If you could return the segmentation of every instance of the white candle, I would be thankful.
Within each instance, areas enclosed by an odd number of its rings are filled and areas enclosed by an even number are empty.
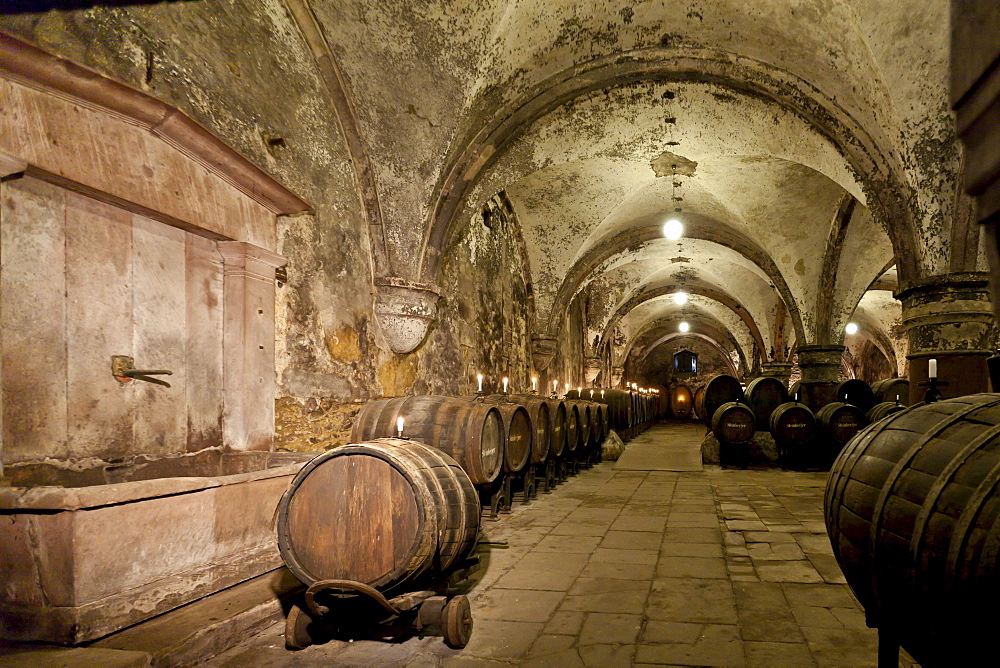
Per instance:
[[[506,376],[502,378],[503,388],[503,394],[507,394],[508,390],[508,386],[509,380]]]
[[[397,425],[398,437],[402,439],[404,428],[404,417],[401,416],[397,418]]]
[[[577,390],[578,394],[578,398],[582,398],[582,387],[578,386]]]
[[[482,374],[478,374],[477,376],[478,382],[478,392],[482,392],[483,390],[483,378],[484,378]]]
[[[565,383],[564,386],[564,394],[568,395],[569,389],[569,383]]]
[[[536,377],[532,377],[532,390],[533,392],[537,390],[537,382],[538,378]]]
[[[553,380],[553,393],[555,393],[557,392],[558,384],[558,380]]]
[[[592,388],[590,391],[590,397],[592,400],[594,395],[594,391]]]
[[[937,359],[930,359],[929,361],[928,372],[929,378],[933,379],[937,378]]]
[[[603,399],[605,395],[605,390],[602,389],[601,392],[601,398]]]

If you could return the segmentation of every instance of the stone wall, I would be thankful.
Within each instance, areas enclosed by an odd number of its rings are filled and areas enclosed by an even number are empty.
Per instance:
[[[372,264],[368,227],[345,140],[312,54],[295,22],[281,0],[236,0],[224,3],[176,3],[49,12],[35,15],[0,16],[0,29],[176,106],[313,206],[313,211],[278,219],[278,252],[288,259],[286,279],[278,285],[276,301],[276,450],[315,451],[346,441],[356,413],[368,399],[426,393],[463,394],[473,390],[477,371],[499,386],[499,377],[509,375],[518,389],[530,384],[531,293],[523,244],[510,204],[500,195],[489,202],[494,214],[488,222],[476,216],[454,241],[441,266],[439,316],[425,342],[411,354],[392,353],[372,314]]]

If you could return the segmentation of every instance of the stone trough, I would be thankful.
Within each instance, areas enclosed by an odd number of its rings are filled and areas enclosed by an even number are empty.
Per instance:
[[[53,485],[50,471],[43,486],[0,487],[0,637],[9,640],[77,644],[93,640],[282,566],[271,524],[279,498],[309,455],[262,453],[219,453],[194,467],[183,457],[174,458],[178,476],[73,487]],[[155,473],[168,475],[171,461],[157,460]],[[134,478],[152,473],[148,465],[131,467]],[[117,479],[131,477],[118,468]]]

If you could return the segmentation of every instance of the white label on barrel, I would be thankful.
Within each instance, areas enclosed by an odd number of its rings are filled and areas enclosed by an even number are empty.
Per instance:
[[[805,423],[790,423],[785,426],[788,428],[803,428],[807,426],[807,424]]]
[[[490,448],[482,450],[482,455],[483,459],[488,459],[496,455],[497,451],[497,447],[496,446]]]

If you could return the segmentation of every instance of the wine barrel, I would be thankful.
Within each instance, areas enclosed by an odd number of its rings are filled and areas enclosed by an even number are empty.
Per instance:
[[[703,406],[705,387],[701,385],[695,392],[693,402],[693,409],[697,418],[703,422],[707,422],[704,412],[704,406]]]
[[[713,413],[712,424],[712,432],[721,444],[741,445],[750,441],[755,433],[755,418],[753,413],[746,405],[733,401],[722,405]]]
[[[525,407],[529,414],[534,431],[532,443],[530,464],[543,463],[548,457],[551,447],[551,432],[552,426],[549,405],[548,401],[535,395],[509,395],[506,399]],[[492,395],[490,400],[502,400],[504,395]]]
[[[631,419],[631,415],[630,398],[629,393],[621,390],[607,389],[603,389],[603,395],[599,398],[594,399],[607,405],[611,428],[621,432],[629,426]]]
[[[442,572],[466,559],[475,547],[479,527],[480,503],[475,487],[456,461],[437,449],[413,440],[381,439],[341,446],[317,456],[299,471],[278,504],[277,530],[279,553],[290,571],[307,586],[331,578],[352,580],[388,591],[433,569]]]
[[[564,402],[558,399],[545,399],[549,409],[550,421],[550,443],[549,458],[559,457],[563,452],[566,446],[567,440],[566,430],[567,422],[567,410]]]
[[[669,395],[670,414],[676,419],[688,419],[691,414],[693,402],[693,397],[690,389],[687,385],[679,384],[671,388]]]
[[[747,386],[745,392],[746,402],[755,416],[757,429],[762,431],[769,429],[771,415],[776,408],[789,401],[787,389],[781,381],[772,377],[759,377],[752,380]]]
[[[579,409],[573,400],[563,400],[566,409],[565,420],[565,447],[564,452],[574,452],[579,442],[580,434],[580,418]]]
[[[898,404],[893,401],[879,403],[871,408],[866,415],[869,422],[875,422],[887,416],[903,410],[905,407]]]
[[[788,451],[803,447],[812,442],[815,436],[816,424],[816,419],[813,413],[806,405],[795,402],[786,402],[775,409],[771,414],[769,421],[770,432],[779,448]]]
[[[921,665],[979,665],[990,654],[997,629],[1000,581],[997,577],[1000,536],[1000,395],[978,394],[909,407],[865,429],[839,455],[828,478],[824,502],[826,524],[835,557],[871,623],[899,639],[901,645]]]
[[[492,404],[434,395],[385,399],[367,403],[356,417],[351,436],[351,441],[365,441],[377,438],[397,436],[397,417],[405,418],[404,435],[437,448],[455,459],[475,484],[491,483],[502,470],[505,445],[505,433],[503,417],[498,409]]]
[[[576,400],[566,400],[567,406],[572,406],[576,413],[577,418],[576,445],[569,450],[573,451],[577,448],[586,448],[591,439],[591,432],[590,411],[587,402]]]
[[[836,390],[836,394],[838,401],[856,406],[864,413],[870,410],[877,402],[871,387],[865,381],[858,379],[849,379],[838,384]]]
[[[797,381],[789,387],[788,393],[790,401],[795,402],[801,402],[801,382]]]
[[[533,426],[529,414],[525,408],[519,404],[507,401],[503,395],[492,395],[498,398],[483,399],[483,402],[493,404],[503,417],[505,439],[503,463],[503,472],[516,473],[522,470],[530,460],[533,448]],[[476,401],[478,397],[467,397],[471,401]]]
[[[709,424],[712,424],[715,411],[724,404],[732,402],[742,401],[744,397],[742,386],[736,378],[723,374],[714,377],[706,384],[699,413],[703,415],[703,419]]]
[[[905,406],[909,405],[909,383],[908,379],[902,378],[889,378],[878,381],[872,385],[872,390],[877,402],[889,402],[898,403]]]
[[[821,428],[835,446],[842,446],[849,442],[859,431],[869,424],[867,417],[858,406],[842,402],[832,402],[822,407],[816,415]]]

